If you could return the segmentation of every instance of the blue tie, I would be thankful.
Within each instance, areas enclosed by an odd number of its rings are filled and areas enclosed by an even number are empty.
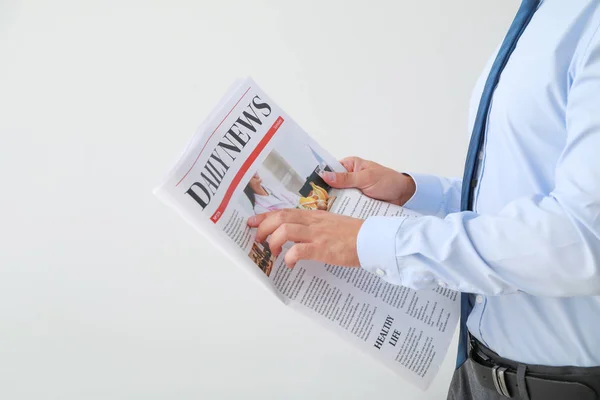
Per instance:
[[[523,0],[521,5],[512,23],[493,64],[485,84],[476,117],[465,164],[461,196],[461,211],[473,210],[473,192],[477,184],[476,171],[478,167],[479,154],[483,146],[486,128],[486,123],[493,93],[499,80],[501,73],[516,45],[518,40],[533,16],[541,0]],[[466,325],[467,319],[473,307],[468,293],[462,293],[461,298],[461,317],[457,368],[461,366],[467,358],[468,344],[468,337]]]

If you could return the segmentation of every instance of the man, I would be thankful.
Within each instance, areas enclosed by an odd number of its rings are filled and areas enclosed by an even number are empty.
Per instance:
[[[416,174],[405,175],[356,157],[342,160],[349,173],[328,174],[326,181],[333,187],[357,187],[367,195],[428,214],[418,219],[372,217],[364,221],[332,214],[294,210],[259,215],[248,221],[250,226],[258,227],[257,237],[267,239],[276,255],[286,241],[297,242],[286,255],[286,262],[292,267],[299,259],[314,259],[344,266],[359,266],[393,283],[419,289],[440,285],[462,292],[461,346],[457,367],[449,393],[449,399],[600,399],[600,202],[600,2],[589,0],[523,0],[505,39],[477,83],[471,109],[472,135],[463,180]]]

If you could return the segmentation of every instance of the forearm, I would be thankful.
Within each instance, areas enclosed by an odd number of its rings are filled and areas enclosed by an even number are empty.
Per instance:
[[[456,178],[448,178],[425,174],[413,173],[406,173],[412,178],[416,186],[415,194],[403,205],[405,207],[425,215],[432,215],[442,218],[451,213],[459,211],[460,207],[461,187],[462,183],[460,179]]]
[[[593,225],[585,223],[586,217],[579,215],[568,202],[560,202],[554,196],[521,199],[509,204],[499,215],[487,216],[469,212],[453,213],[442,219],[428,216],[416,219],[384,219],[377,217],[367,220],[360,231],[358,239],[358,252],[362,267],[371,271],[382,270],[386,281],[418,289],[425,288],[439,284],[458,291],[491,295],[507,294],[522,291],[533,295],[558,297],[585,295],[600,295],[600,239],[600,230]]]

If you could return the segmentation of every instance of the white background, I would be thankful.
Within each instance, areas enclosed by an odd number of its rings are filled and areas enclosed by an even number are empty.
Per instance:
[[[469,94],[485,61],[502,39],[518,6],[518,0],[338,1],[148,1],[0,1],[0,374],[0,399],[444,399],[454,365],[454,345],[429,392],[420,392],[320,327],[286,309],[246,277],[177,216],[150,194],[202,119],[236,77],[249,75],[318,141],[337,156],[360,155],[400,169],[460,176],[468,139],[467,116]]]

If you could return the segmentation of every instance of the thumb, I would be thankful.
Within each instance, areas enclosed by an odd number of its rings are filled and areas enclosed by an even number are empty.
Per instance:
[[[337,188],[349,188],[360,187],[363,179],[363,170],[358,172],[344,172],[340,173],[332,172],[324,172],[322,175],[323,180],[332,187]]]

